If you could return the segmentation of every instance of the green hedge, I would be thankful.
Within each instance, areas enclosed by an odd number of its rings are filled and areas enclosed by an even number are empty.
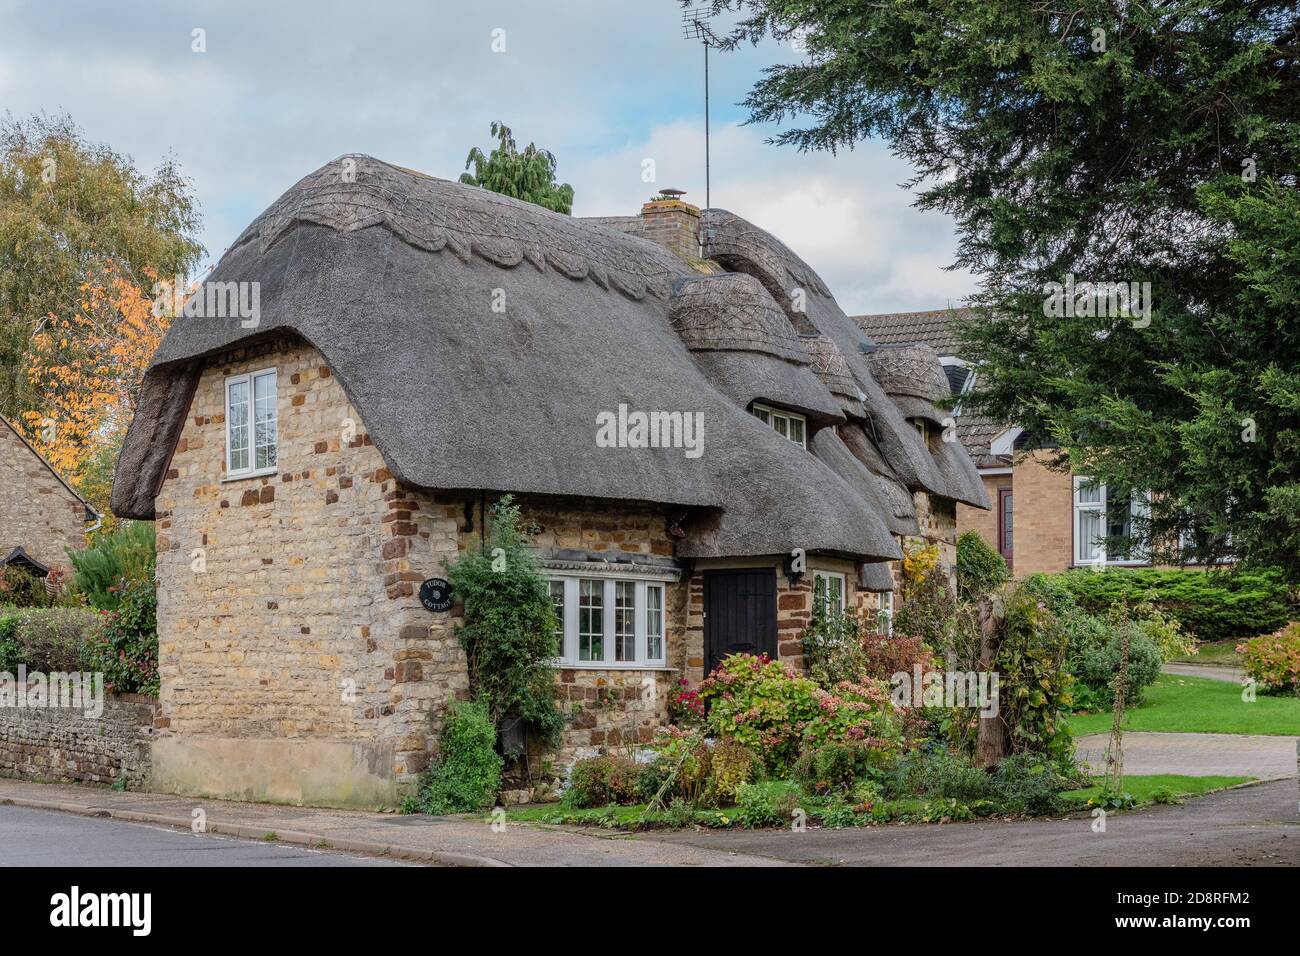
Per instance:
[[[1122,603],[1134,604],[1146,600],[1172,615],[1186,631],[1201,641],[1227,640],[1275,631],[1295,615],[1288,601],[1288,591],[1280,571],[1271,569],[1259,571],[1214,572],[1180,569],[1114,568],[1104,570],[1078,569],[1045,576],[1068,589],[1080,606],[1092,613],[1101,613]]]

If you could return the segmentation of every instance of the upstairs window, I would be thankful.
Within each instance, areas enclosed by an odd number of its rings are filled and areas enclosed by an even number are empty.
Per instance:
[[[806,418],[802,415],[755,403],[751,408],[751,413],[762,421],[768,424],[779,434],[802,447],[806,447]]]
[[[226,440],[226,478],[235,478],[274,473],[277,469],[278,455],[278,423],[276,370],[271,369],[227,378],[225,382]]]

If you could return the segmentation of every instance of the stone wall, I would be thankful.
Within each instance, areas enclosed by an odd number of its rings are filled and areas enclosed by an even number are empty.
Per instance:
[[[278,802],[338,805],[393,805],[435,753],[440,718],[450,700],[468,696],[466,662],[455,632],[462,608],[430,613],[419,603],[419,582],[446,574],[446,561],[479,544],[488,497],[435,494],[402,486],[389,473],[343,389],[314,347],[285,338],[232,352],[208,362],[157,501],[160,661],[161,680],[154,777],[160,789]],[[666,590],[667,669],[646,672],[566,669],[556,687],[563,706],[583,705],[566,731],[559,762],[625,737],[631,712],[636,736],[666,715],[666,691],[680,666],[686,589],[670,583]],[[525,520],[537,527],[536,547],[669,556],[673,548],[665,511],[582,500],[524,500]],[[276,474],[225,481],[224,381],[229,375],[277,368],[279,460]]]
[[[48,466],[18,435],[7,422],[0,421],[0,560],[17,547],[23,547],[28,554],[46,566],[68,572],[70,568],[65,549],[79,550],[85,546],[85,504],[65,486]]]
[[[88,716],[79,708],[0,707],[0,776],[54,782],[86,782],[109,784],[124,778],[129,789],[147,789],[150,776],[150,747],[154,731],[154,700],[138,695],[105,695],[103,713],[98,717]]]

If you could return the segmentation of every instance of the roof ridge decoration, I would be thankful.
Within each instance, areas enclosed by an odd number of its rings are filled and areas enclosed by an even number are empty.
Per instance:
[[[764,353],[799,365],[810,365],[810,358],[785,314],[758,280],[744,273],[725,273],[716,275],[680,278],[674,286],[670,311],[670,321],[688,348],[694,351],[752,351]]]
[[[573,280],[588,280],[638,301],[649,295],[667,300],[674,279],[688,271],[684,263],[654,243],[486,190],[407,170],[363,154],[346,154],[301,179],[246,228],[229,250],[257,241],[263,254],[284,237],[295,223],[312,223],[346,233],[377,226],[386,227],[407,244],[429,252],[449,251],[466,264],[475,255],[500,267],[513,268],[526,261],[540,272],[549,267]]]
[[[713,259],[735,271],[752,272],[789,314],[796,327],[805,332],[815,331],[808,320],[799,321],[798,314],[803,311],[794,301],[796,289],[814,293],[824,298],[831,299],[831,292],[815,271],[775,236],[724,209],[709,208],[702,211],[700,231],[704,259]]]
[[[927,345],[913,344],[909,345],[882,346],[869,356],[872,374],[888,395],[895,396],[909,396],[932,402],[944,401],[951,396],[951,390],[936,352]]]

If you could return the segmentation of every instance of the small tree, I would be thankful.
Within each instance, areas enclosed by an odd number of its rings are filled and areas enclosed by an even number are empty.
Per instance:
[[[455,631],[467,655],[471,690],[476,699],[485,700],[492,723],[499,728],[503,717],[518,717],[549,744],[557,744],[564,720],[555,698],[555,670],[549,662],[556,654],[554,635],[557,623],[548,587],[525,531],[521,529],[521,508],[507,495],[490,508],[489,536],[479,549],[447,564],[449,580],[464,606],[464,623]]]
[[[479,147],[472,147],[467,157],[466,168],[474,171],[461,174],[460,182],[485,188],[497,193],[530,202],[559,213],[570,214],[574,197],[573,187],[568,184],[557,184],[555,177],[557,165],[555,156],[548,150],[540,149],[531,142],[520,154],[509,127],[498,121],[491,123],[491,134],[498,139],[498,145],[487,157]]]

